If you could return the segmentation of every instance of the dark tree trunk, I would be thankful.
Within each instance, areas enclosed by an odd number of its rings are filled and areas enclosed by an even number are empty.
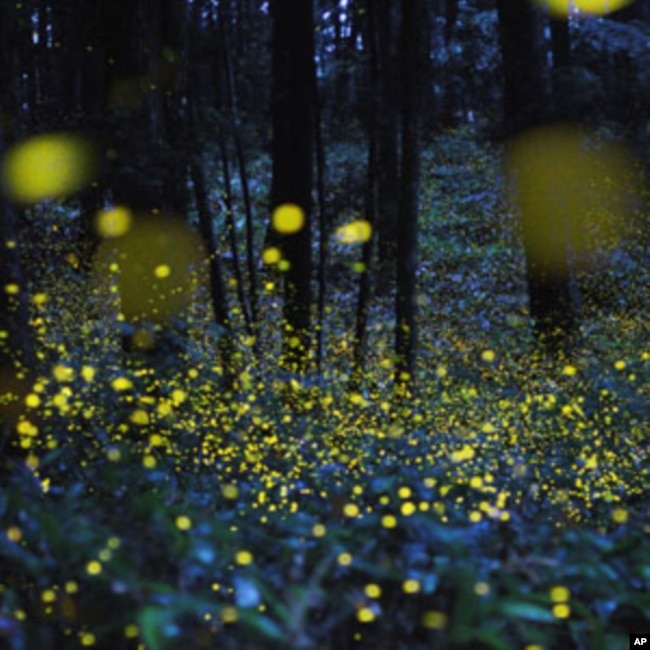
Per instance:
[[[504,130],[507,135],[514,135],[525,129],[533,127],[541,122],[545,111],[545,95],[543,83],[541,53],[537,44],[536,12],[528,2],[512,2],[508,0],[497,0],[500,42],[502,57],[503,79],[503,108]]]
[[[283,204],[296,204],[304,213],[304,223],[297,232],[282,235],[280,239],[281,251],[290,265],[285,274],[285,288],[283,346],[283,363],[289,368],[304,372],[309,357],[312,259],[311,254],[311,194],[313,182],[312,150],[313,126],[313,99],[315,84],[313,17],[313,0],[275,0],[270,4],[273,20],[272,109],[273,139],[272,144],[273,172],[271,204],[274,210]]]
[[[421,0],[401,0],[402,18],[400,44],[402,86],[401,90],[402,102],[401,120],[402,134],[402,155],[400,179],[398,248],[397,253],[396,332],[395,346],[396,358],[395,375],[396,395],[400,397],[405,395],[412,386],[416,343],[416,282],[417,260],[418,204],[420,156],[419,131],[422,56],[421,35],[422,8]]]
[[[571,65],[571,45],[569,23],[567,19],[555,18],[550,19],[551,38],[553,61],[553,68],[555,69]]]
[[[398,151],[398,120],[399,108],[398,104],[399,90],[397,80],[396,60],[397,56],[395,25],[396,6],[393,0],[373,0],[377,6],[376,16],[377,24],[377,49],[379,101],[376,105],[377,118],[373,114],[370,119],[376,120],[378,193],[376,226],[377,230],[378,290],[388,293],[391,285],[395,280],[395,268],[397,254],[398,224],[398,204],[399,200],[398,177],[399,162]]]
[[[216,324],[224,329],[219,344],[225,386],[228,390],[232,387],[235,375],[234,362],[235,350],[230,321],[227,296],[225,288],[221,266],[221,262],[208,203],[208,197],[202,172],[198,161],[192,161],[190,165],[192,183],[194,187],[197,212],[199,217],[199,228],[209,262],[210,288],[210,295]]]
[[[24,396],[28,391],[35,369],[35,352],[30,332],[27,279],[21,264],[18,234],[18,215],[15,208],[5,199],[4,195],[0,195],[0,452],[22,409]],[[18,122],[10,123],[10,116],[17,116],[20,98],[19,84],[20,76],[18,53],[26,47],[17,36],[14,27],[16,20],[16,7],[10,3],[2,3],[0,7],[0,86],[2,90],[0,104],[0,161],[12,142],[10,135],[18,130]]]
[[[458,18],[459,8],[459,4],[458,0],[446,0],[445,5],[445,45],[450,45],[452,37]]]
[[[538,217],[521,212],[520,216],[526,260],[526,275],[531,314],[537,339],[544,346],[554,351],[570,341],[578,328],[571,293],[571,278],[569,260],[569,244],[563,214],[547,214],[544,223],[540,223]],[[539,126],[546,113],[547,103],[543,86],[541,51],[538,44],[536,25],[536,13],[529,3],[506,0],[497,0],[504,84],[504,130],[508,136],[516,137],[526,130]],[[564,262],[561,269],[533,252],[540,237],[553,246],[564,250]]]
[[[566,100],[573,94],[568,91],[562,77],[570,75],[571,57],[571,42],[568,18],[550,18],[552,62],[552,75],[553,83],[552,88],[555,117],[562,119],[569,119],[573,118],[571,107]]]
[[[249,188],[248,174],[241,130],[241,124],[238,105],[238,95],[235,80],[235,74],[233,62],[230,52],[229,41],[225,22],[219,15],[219,25],[223,70],[225,78],[224,84],[227,108],[229,113],[230,131],[234,143],[245,215],[246,233],[246,266],[248,274],[249,287],[250,321],[253,328],[257,329],[258,316],[257,281],[256,262],[254,246],[254,218]]]
[[[370,83],[369,93],[368,142],[368,156],[366,178],[365,205],[365,218],[374,229],[376,223],[377,203],[377,187],[378,183],[377,170],[377,120],[379,100],[379,71],[378,48],[380,39],[377,29],[377,8],[381,14],[382,8],[373,0],[367,0],[367,28],[366,41],[369,46],[369,58],[368,63]],[[351,380],[351,390],[358,390],[363,380],[367,332],[368,310],[370,295],[370,268],[372,260],[373,243],[375,236],[363,243],[362,254],[363,269],[360,275],[359,282],[353,357],[353,370]]]

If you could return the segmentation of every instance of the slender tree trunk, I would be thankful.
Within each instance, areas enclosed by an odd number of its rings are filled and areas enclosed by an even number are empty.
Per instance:
[[[396,259],[397,254],[399,186],[398,180],[399,170],[398,141],[399,128],[398,121],[399,111],[398,100],[400,92],[397,81],[396,59],[397,51],[394,25],[397,8],[393,0],[369,0],[376,4],[377,54],[379,98],[376,108],[377,119],[374,115],[370,117],[377,120],[377,163],[378,189],[376,229],[377,227],[378,291],[388,293],[395,280]]]
[[[313,181],[312,143],[313,139],[313,96],[315,80],[313,19],[313,0],[272,0],[271,7],[273,22],[272,109],[273,139],[272,144],[273,171],[271,209],[288,204],[298,205],[304,216],[303,224],[296,232],[281,233],[280,244],[283,255],[289,266],[285,274],[285,290],[283,334],[283,363],[292,370],[303,371],[307,368],[310,347],[312,258],[311,253],[311,196]]]
[[[369,46],[369,57],[368,64],[370,80],[370,108],[368,122],[368,155],[365,200],[366,219],[374,229],[376,223],[378,178],[377,171],[377,153],[378,147],[377,110],[379,102],[379,70],[377,25],[374,0],[368,0],[367,5],[367,42]],[[374,240],[374,236],[363,244],[362,253],[362,260],[363,269],[360,275],[357,302],[356,324],[355,328],[353,370],[351,380],[351,390],[359,390],[363,377],[367,332],[368,311],[370,296],[370,270]]]
[[[316,152],[316,187],[318,214],[318,228],[319,232],[317,282],[318,280],[318,321],[316,327],[316,365],[318,374],[322,373],[322,368],[324,349],[324,328],[327,281],[326,272],[328,256],[328,234],[327,229],[328,217],[326,210],[325,190],[326,184],[326,155],[323,137],[321,103],[320,95],[317,85],[314,85],[314,113],[315,125],[314,140]]]
[[[199,218],[199,227],[209,261],[210,287],[211,300],[216,323],[225,330],[219,340],[219,349],[226,389],[232,388],[235,376],[234,360],[235,350],[230,321],[227,296],[224,285],[220,259],[213,227],[212,216],[209,210],[207,192],[199,162],[194,159],[191,163],[191,177],[194,188],[197,211]]]
[[[254,221],[243,142],[242,141],[234,70],[224,22],[219,15],[219,23],[223,57],[223,61],[228,109],[230,114],[231,133],[234,143],[243,201],[245,217],[246,239],[246,265],[249,282],[249,294],[250,316],[253,329],[257,330],[258,312],[256,260],[254,245]]]
[[[18,219],[17,210],[0,194],[0,453],[24,405],[24,396],[28,391],[35,369],[36,358],[33,341],[30,333],[27,279],[20,259]],[[3,3],[0,7],[0,87],[3,91],[0,97],[0,114],[4,117],[0,124],[0,161],[12,143],[10,135],[19,131],[20,74],[18,54],[29,46],[20,36],[25,36],[24,32],[17,34],[14,29],[17,7],[11,3]],[[12,115],[15,121],[10,123]]]
[[[552,87],[554,108],[557,118],[564,119],[569,119],[573,117],[571,109],[567,102],[572,93],[567,93],[566,85],[562,81],[562,76],[570,72],[571,60],[571,43],[569,27],[569,22],[567,18],[551,18],[549,22],[551,35],[552,69],[552,75],[553,83]]]
[[[400,41],[402,88],[402,110],[401,114],[402,140],[402,157],[400,181],[400,203],[399,208],[400,222],[398,238],[395,351],[396,355],[395,376],[396,396],[404,396],[412,388],[416,342],[416,287],[419,177],[420,159],[419,131],[421,79],[420,71],[422,65],[420,35],[422,11],[421,0],[401,0],[402,18]]]
[[[534,329],[538,342],[553,352],[570,341],[576,332],[577,326],[572,298],[567,231],[562,214],[548,214],[545,223],[522,212],[520,216],[526,261],[526,276],[530,305],[530,312],[534,322]],[[529,3],[507,0],[497,0],[504,83],[504,123],[506,135],[515,137],[526,130],[539,125],[545,116],[547,105],[542,78],[542,64],[536,29],[536,13]],[[544,237],[548,244],[565,250],[564,263],[560,269],[534,254],[539,237]]]

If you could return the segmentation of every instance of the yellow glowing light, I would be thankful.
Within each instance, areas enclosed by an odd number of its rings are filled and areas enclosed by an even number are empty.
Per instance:
[[[403,503],[400,509],[401,514],[406,517],[410,516],[416,512],[416,507],[414,503],[410,501],[406,501],[408,502]]]
[[[232,606],[227,606],[222,609],[221,614],[221,619],[223,623],[235,623],[238,619],[238,614],[236,608]]]
[[[565,246],[570,245],[577,263],[588,260],[590,250],[595,246],[615,243],[620,237],[630,197],[637,189],[629,184],[633,174],[631,163],[623,150],[612,145],[596,147],[587,145],[585,134],[569,125],[539,128],[525,133],[512,143],[507,155],[507,168],[512,180],[512,197],[520,212],[527,252],[532,264],[540,264],[558,275],[569,273]]]
[[[242,551],[238,551],[235,557],[235,560],[238,565],[245,566],[250,565],[253,561],[253,556],[251,552],[244,550],[240,550]]]
[[[99,575],[102,571],[102,566],[100,562],[94,560],[89,562],[86,566],[86,570],[89,575]]]
[[[489,594],[490,590],[489,584],[485,582],[477,582],[474,586],[474,591],[477,595],[482,596]]]
[[[95,222],[95,228],[98,234],[104,238],[114,238],[124,236],[131,228],[133,217],[131,210],[123,206],[116,206],[98,213]]]
[[[626,524],[629,518],[628,512],[625,509],[621,508],[615,508],[612,513],[612,519],[615,523],[620,524]]]
[[[549,590],[549,594],[551,599],[554,603],[558,603],[567,602],[570,597],[570,591],[567,587],[560,585],[554,586]]]
[[[128,378],[124,377],[118,377],[112,381],[111,385],[114,391],[123,391],[130,390],[133,386],[132,382]]]
[[[422,619],[422,623],[423,627],[430,629],[434,629],[438,630],[446,628],[448,623],[448,618],[446,614],[442,612],[436,611],[431,610],[424,613]]]
[[[60,134],[44,134],[33,137],[14,147],[8,152],[2,166],[2,182],[4,191],[11,200],[25,204],[32,204],[44,199],[64,197],[80,189],[90,181],[94,173],[94,156],[88,143],[76,135]]]
[[[397,527],[397,518],[393,515],[384,515],[381,520],[381,523],[384,528],[391,529]]]
[[[44,305],[47,301],[49,296],[45,293],[37,293],[32,297],[32,301],[34,305],[40,306]]]
[[[367,597],[371,598],[376,599],[380,597],[382,592],[380,586],[374,583],[370,583],[365,586],[364,591]]]
[[[353,503],[349,503],[344,506],[343,511],[346,517],[353,518],[359,516],[359,509],[357,505]]]
[[[262,255],[262,259],[265,265],[273,265],[279,262],[281,258],[281,251],[276,247],[268,247],[263,251]]]
[[[223,497],[229,500],[236,500],[239,495],[239,491],[237,486],[232,484],[223,485],[221,490]]]
[[[176,518],[175,522],[176,526],[179,530],[185,531],[190,530],[192,526],[192,522],[190,518],[184,515],[181,515]]]
[[[474,457],[475,453],[474,449],[469,445],[464,445],[462,449],[452,452],[451,457],[452,462],[457,463],[463,462],[467,460],[470,460]]]
[[[412,493],[412,491],[410,487],[406,486],[403,486],[398,489],[398,496],[402,499],[407,499],[411,497]]]
[[[66,383],[71,382],[74,378],[75,373],[73,368],[70,367],[63,364],[58,364],[53,367],[52,373],[57,382]]]
[[[94,379],[96,373],[96,369],[90,366],[83,366],[81,370],[81,375],[87,383],[91,383]]]
[[[166,264],[159,264],[154,270],[154,275],[157,277],[155,278],[164,279],[171,275],[171,268]]]
[[[338,554],[337,560],[338,564],[342,566],[349,566],[352,562],[352,555],[346,552],[345,552]]]
[[[315,524],[312,529],[312,534],[316,537],[321,537],[325,536],[326,532],[326,527],[322,524]]]
[[[138,426],[143,426],[148,425],[150,421],[149,416],[147,412],[141,409],[136,409],[131,413],[130,419],[132,423]]]
[[[21,529],[17,526],[10,526],[6,531],[6,536],[9,541],[16,543],[20,542],[22,539],[22,533]]]
[[[372,233],[372,225],[366,220],[358,219],[342,226],[337,229],[335,235],[339,242],[343,244],[351,244],[364,243],[370,240]]]
[[[20,287],[19,285],[14,283],[9,283],[11,284],[6,284],[4,287],[5,292],[9,295],[17,295],[20,291]]]
[[[142,460],[143,466],[147,469],[153,469],[157,466],[157,462],[154,456],[150,455],[145,455]]]
[[[363,607],[358,610],[357,614],[357,618],[360,623],[367,623],[372,622],[375,618],[375,614],[371,608],[367,607]]]
[[[195,291],[192,270],[199,267],[203,257],[202,245],[197,235],[181,220],[149,215],[137,215],[128,231],[121,237],[104,239],[95,257],[95,269],[98,274],[110,280],[119,296],[122,313],[127,321],[134,322],[150,321],[161,322],[175,315],[191,302]],[[116,259],[119,260],[119,274],[113,274],[112,269]]]
[[[618,10],[629,4],[633,0],[534,0],[538,5],[549,13],[557,17],[565,17],[576,12],[602,16]]]
[[[552,610],[553,614],[556,618],[563,619],[567,618],[571,615],[571,610],[569,605],[562,603],[561,604],[557,604],[553,606]]]
[[[41,401],[38,395],[34,393],[31,393],[26,396],[25,401],[26,406],[30,408],[35,408],[40,405]]]
[[[413,579],[407,579],[402,586],[404,592],[408,594],[414,594],[420,592],[420,581]]]
[[[484,350],[481,354],[481,359],[485,362],[490,363],[494,361],[496,357],[496,355],[494,351],[487,349],[489,350]]]
[[[272,225],[273,229],[282,234],[292,234],[300,231],[304,225],[305,219],[305,215],[303,209],[298,205],[290,203],[279,205],[273,212],[272,217]]]

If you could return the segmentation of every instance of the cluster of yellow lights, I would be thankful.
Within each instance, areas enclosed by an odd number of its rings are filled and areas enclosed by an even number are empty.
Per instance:
[[[470,521],[477,524],[486,516],[506,522],[510,514],[504,509],[511,495],[493,485],[492,476],[476,474],[479,448],[470,438],[478,432],[494,438],[510,431],[510,440],[519,441],[514,419],[518,416],[528,425],[533,407],[558,408],[563,418],[572,422],[586,418],[578,399],[558,403],[554,394],[539,393],[520,405],[509,399],[499,400],[499,413],[477,416],[484,406],[474,406],[482,395],[481,388],[472,386],[456,390],[450,376],[455,368],[434,362],[432,367],[441,388],[441,425],[460,427],[471,441],[450,446],[440,443],[440,453],[424,452],[420,462],[433,464],[441,458],[452,460],[454,476],[446,486],[433,477],[424,482],[425,487],[439,493],[421,501],[414,486],[400,485],[396,495],[381,495],[376,506],[358,505],[366,492],[361,482],[353,486],[337,511],[348,519],[359,518],[376,508],[382,527],[390,531],[418,512],[429,512],[443,521],[452,509],[464,510]],[[311,468],[292,443],[287,443],[281,433],[271,431],[277,424],[256,405],[254,376],[241,374],[241,386],[251,393],[247,402],[224,407],[225,415],[217,410],[206,414],[214,431],[267,431],[262,443],[248,440],[244,434],[233,444],[212,433],[205,434],[201,449],[204,460],[190,459],[196,465],[224,459],[265,477],[266,485],[247,504],[247,491],[241,491],[232,476],[221,486],[221,496],[242,514],[246,507],[259,508],[261,522],[271,513],[299,511],[301,504],[290,495],[301,472]],[[340,396],[323,395],[301,401],[306,411],[322,410],[340,441],[326,443],[319,461],[335,460],[360,477],[365,476],[358,446],[359,434],[402,437],[410,431],[398,422],[386,424],[367,415],[357,418],[345,414],[347,404],[369,413],[375,404],[382,416],[400,415],[389,402],[356,390]],[[134,396],[134,379],[126,373],[114,378],[109,384],[122,404],[129,400],[138,405],[129,411],[129,423],[143,428],[167,417],[190,397],[184,389],[163,390],[165,397],[147,402]],[[24,394],[24,403],[30,410],[58,406],[61,414],[77,413],[70,386],[78,374],[89,384],[95,380],[97,368],[60,362],[52,367],[52,377],[59,385],[57,394],[49,400],[40,388]],[[119,256],[132,251],[128,238],[138,231],[137,218],[126,208],[117,206],[97,214],[95,229],[109,243]],[[149,257],[146,266],[146,292],[137,294],[139,299],[180,274],[188,258],[170,262],[165,245],[162,254]],[[142,430],[146,448],[141,461],[148,470],[157,467],[164,453],[177,454],[166,432],[151,433],[152,427]],[[299,232],[305,225],[305,214],[298,205],[288,204],[275,209],[271,223],[276,232],[289,235]],[[19,182],[4,179],[6,190],[23,203],[65,194],[79,184],[60,179],[54,188],[41,184],[39,192],[20,198]],[[383,593],[379,584],[369,583],[363,589],[365,597],[357,607],[356,616],[359,623],[371,623],[381,614],[377,601]],[[372,237],[372,226],[365,220],[356,220],[337,229],[336,236],[342,244],[365,243]],[[557,585],[549,590],[553,616],[561,620],[571,616],[569,589]],[[89,576],[99,576],[120,542],[111,541],[85,566]],[[505,354],[489,349],[478,350],[471,355],[483,374],[489,373]],[[294,473],[284,475],[264,464],[268,452],[296,460]],[[427,629],[442,630],[448,626],[447,614],[434,610],[423,613],[421,624]],[[458,499],[447,504],[444,500],[455,485],[469,486],[482,501]],[[605,459],[589,447],[582,458],[584,470],[596,474]],[[129,271],[123,260],[111,267],[111,273],[120,276],[128,314]],[[286,269],[280,249],[271,246],[262,253],[263,263]],[[19,422],[18,433],[27,438],[37,438],[40,429],[27,418]],[[234,563],[241,568],[255,563],[253,553],[242,548],[234,553]],[[541,487],[556,499],[555,505],[566,503],[575,493],[557,491],[551,482]],[[400,585],[404,594],[415,595],[421,592],[422,584],[411,577]],[[220,610],[220,621],[225,624],[238,621],[237,609],[228,605]],[[174,519],[176,530],[191,532],[195,523],[183,513]],[[611,508],[611,520],[620,526],[628,522],[628,512],[622,507]],[[16,525],[5,529],[7,541],[21,543],[23,531]],[[354,561],[352,553],[345,551],[336,556],[339,567],[350,567]],[[578,365],[564,365],[560,374],[565,378],[579,377]],[[310,528],[314,538],[324,538],[329,532],[323,522]],[[42,602],[50,604],[57,600],[57,590],[49,589],[41,593]],[[95,645],[97,640],[91,632],[81,632],[80,643],[85,646]],[[474,585],[475,595],[484,596],[490,592],[490,585],[480,581]],[[122,456],[118,446],[105,449],[110,461],[119,462]],[[284,414],[277,421],[288,427],[298,420],[294,412]],[[433,418],[410,412],[410,422],[431,424]],[[127,639],[139,636],[138,625],[128,624],[123,631]],[[178,419],[177,430],[196,430],[194,421]],[[50,299],[45,293],[32,296],[33,305],[42,306]],[[575,486],[590,494],[590,473]],[[17,296],[21,288],[13,283],[4,286],[5,293]],[[622,373],[628,366],[625,360],[616,360],[612,368]],[[459,421],[452,407],[460,403],[466,422]],[[296,396],[303,389],[296,380],[289,382]],[[599,2],[571,4],[589,6],[596,13]],[[352,349],[347,343],[340,348],[345,355]],[[384,368],[392,369],[391,360],[383,359]],[[138,234],[137,242],[140,247],[145,240]],[[522,465],[513,466],[515,477]]]

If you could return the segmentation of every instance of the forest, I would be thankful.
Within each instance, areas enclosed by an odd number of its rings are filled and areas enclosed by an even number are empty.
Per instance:
[[[227,650],[626,650],[650,639],[650,304],[650,2],[635,0],[0,0],[0,650],[162,650],[216,648]]]

